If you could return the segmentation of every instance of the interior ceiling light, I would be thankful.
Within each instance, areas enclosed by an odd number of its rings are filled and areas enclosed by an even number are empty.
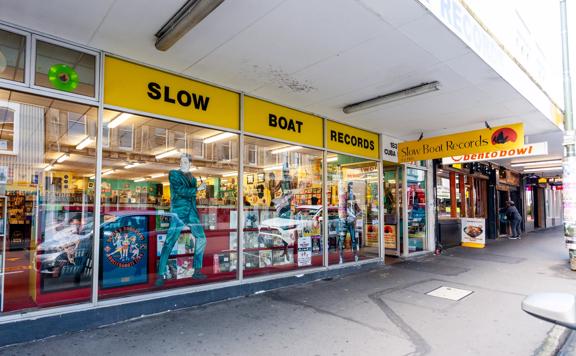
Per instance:
[[[283,166],[281,165],[277,165],[273,166],[265,167],[264,170],[265,171],[282,170],[283,168]]]
[[[89,145],[95,140],[89,136],[87,136],[77,144],[76,149],[77,150],[81,150],[85,148]]]
[[[557,159],[555,160],[541,161],[537,161],[518,163],[513,163],[512,162],[511,167],[519,167],[526,166],[524,167],[543,166],[553,164],[557,165],[558,164],[562,164],[562,160],[561,159]]]
[[[302,149],[302,147],[300,146],[289,146],[287,147],[286,147],[274,150],[271,151],[272,154],[277,154],[287,152],[289,152]]]
[[[172,149],[167,151],[166,151],[159,154],[154,157],[157,159],[157,160],[168,157],[176,156],[180,154],[180,151],[177,149]]]
[[[119,115],[107,124],[107,127],[111,129],[116,127],[132,117],[134,115],[126,113],[123,113]]]
[[[433,82],[425,83],[413,87],[382,95],[371,99],[348,105],[343,108],[344,113],[348,114],[385,104],[432,92],[440,90],[440,84],[437,80]]]
[[[46,172],[47,172],[53,169],[54,166],[52,164],[48,164],[43,170]]]
[[[207,144],[222,140],[226,138],[228,138],[234,135],[235,134],[226,132],[224,133],[218,134],[214,136],[209,137],[204,139],[203,142]]]
[[[562,170],[562,166],[558,166],[554,167],[550,167],[536,168],[532,168],[524,169],[524,172],[534,172],[551,171]]]
[[[325,161],[330,162],[334,162],[338,160],[338,157],[337,156],[333,156],[331,157],[327,157],[327,160]]]
[[[176,42],[205,18],[225,0],[188,0],[161,28],[155,35],[157,39],[155,45],[156,48],[161,51],[165,51],[172,47]]]
[[[159,173],[157,174],[151,175],[150,178],[159,178],[164,176],[166,174],[164,173]]]
[[[230,177],[237,176],[238,174],[238,172],[230,172],[226,173],[224,173],[223,172],[222,177]]]
[[[70,157],[70,155],[66,153],[64,154],[63,154],[56,159],[57,164],[58,163],[61,163],[69,159]]]
[[[133,179],[133,182],[141,182],[146,180],[146,178],[142,178],[144,177],[140,178],[137,178]]]
[[[116,171],[113,169],[109,169],[104,171],[103,171],[101,175],[104,176],[114,173]]]
[[[126,169],[130,169],[144,164],[140,162],[134,162],[127,165],[123,167]]]

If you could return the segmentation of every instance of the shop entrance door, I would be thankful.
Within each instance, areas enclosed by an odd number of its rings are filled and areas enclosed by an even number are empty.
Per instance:
[[[4,285],[5,267],[6,235],[7,211],[7,200],[6,196],[0,196],[0,312],[3,311],[4,299]]]
[[[498,226],[499,236],[508,236],[509,225],[505,216],[506,216],[504,212],[506,207],[506,203],[509,199],[509,192],[502,190],[497,190],[498,202],[497,201],[498,207]]]
[[[400,233],[403,230],[399,220],[399,196],[401,180],[398,173],[398,166],[397,165],[384,167],[383,178],[383,197],[384,219],[384,235],[385,255],[399,256],[401,252]]]

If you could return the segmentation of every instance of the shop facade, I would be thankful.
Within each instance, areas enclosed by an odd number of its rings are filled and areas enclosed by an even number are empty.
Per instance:
[[[387,253],[404,256],[433,250],[433,214],[429,213],[432,168],[429,161],[390,166],[381,154],[380,135],[262,100],[81,46],[7,26],[0,27],[0,50],[6,54],[6,64],[0,72],[0,143],[1,267],[0,322],[4,323],[155,298],[281,278],[372,263],[381,263]]]

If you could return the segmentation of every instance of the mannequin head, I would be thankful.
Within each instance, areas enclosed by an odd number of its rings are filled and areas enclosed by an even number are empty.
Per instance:
[[[190,155],[185,153],[184,152],[181,156],[180,161],[180,170],[185,173],[189,172],[192,164],[192,159]]]

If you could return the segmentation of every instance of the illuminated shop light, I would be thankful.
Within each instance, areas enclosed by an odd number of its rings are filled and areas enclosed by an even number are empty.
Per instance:
[[[279,149],[273,150],[270,152],[273,154],[277,154],[282,153],[289,152],[302,149],[302,147],[300,146],[290,146]]]
[[[560,159],[554,159],[556,160],[541,161],[523,162],[513,163],[512,162],[511,167],[523,167],[521,166],[529,167],[540,166],[544,166],[552,164],[553,165],[562,164],[562,160]]]
[[[130,169],[144,164],[140,162],[134,162],[127,165],[123,167],[126,169]]]
[[[47,164],[49,165],[45,166],[43,170],[46,172],[50,171],[52,170],[54,166],[51,164]]]
[[[58,157],[56,161],[57,163],[61,163],[69,159],[70,157],[70,155],[66,153]]]
[[[550,167],[536,168],[532,168],[524,169],[524,172],[534,172],[551,171],[562,170],[562,166],[558,166],[554,167]]]
[[[133,179],[133,182],[142,182],[146,180],[146,178],[142,177],[141,178],[137,178]]]
[[[230,177],[237,176],[238,174],[238,172],[230,172],[226,173],[224,173],[223,172],[222,177]]]
[[[280,170],[284,167],[281,165],[277,165],[273,166],[266,167],[265,166],[264,171],[266,171]]]
[[[107,127],[111,129],[116,127],[120,125],[124,122],[131,118],[134,115],[126,113],[123,113],[121,114],[108,123]]]
[[[114,173],[115,171],[114,169],[111,169],[103,171],[101,175],[104,176]]]
[[[330,162],[334,162],[338,160],[338,157],[337,156],[333,156],[331,157],[327,157],[327,160],[325,161]]]
[[[81,150],[85,148],[89,145],[95,140],[89,136],[87,136],[77,144],[76,149],[77,150]]]
[[[155,178],[159,178],[165,176],[165,173],[160,173],[152,175],[149,177],[153,179]]]
[[[218,141],[234,136],[234,134],[232,133],[224,132],[226,133],[217,134],[217,135],[206,138],[202,141],[205,143],[212,143]]]
[[[177,149],[172,149],[167,151],[166,151],[155,156],[156,160],[157,158],[158,160],[163,158],[176,156],[180,154],[180,151]]]

